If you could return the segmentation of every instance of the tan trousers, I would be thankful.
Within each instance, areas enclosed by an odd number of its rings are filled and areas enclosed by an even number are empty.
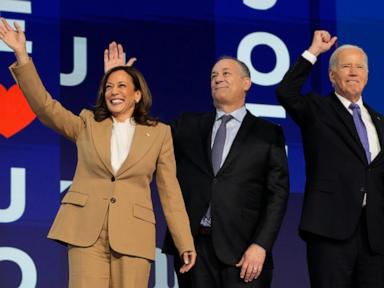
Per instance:
[[[71,245],[68,245],[69,273],[69,288],[147,288],[148,284],[150,269],[150,261],[143,258],[133,257],[120,254],[112,250],[109,245],[107,215],[106,220],[98,239],[93,246],[85,248]]]

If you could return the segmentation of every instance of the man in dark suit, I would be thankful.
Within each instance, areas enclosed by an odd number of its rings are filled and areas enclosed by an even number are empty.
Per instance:
[[[245,107],[245,96],[251,85],[250,74],[246,65],[235,58],[223,57],[214,65],[211,75],[211,89],[216,111],[203,114],[184,114],[172,125],[177,168],[177,174],[182,190],[190,221],[198,256],[195,268],[186,274],[178,274],[179,286],[205,288],[270,287],[272,276],[272,263],[271,250],[278,233],[286,207],[289,189],[288,171],[283,132],[280,127],[250,114]],[[172,239],[167,236],[164,251],[172,251]],[[175,267],[178,272],[180,264],[175,256]]]
[[[362,93],[368,79],[368,62],[366,53],[358,46],[344,45],[334,51],[329,61],[329,77],[335,91],[325,98],[315,93],[301,96],[301,89],[319,55],[329,50],[335,43],[337,37],[333,37],[326,31],[316,31],[310,47],[287,73],[277,89],[278,99],[295,122],[300,126],[306,163],[306,174],[307,178],[300,229],[301,234],[307,245],[307,257],[311,286],[316,288],[371,287],[384,287],[384,219],[383,154],[382,149],[384,124],[380,115],[363,102]]]

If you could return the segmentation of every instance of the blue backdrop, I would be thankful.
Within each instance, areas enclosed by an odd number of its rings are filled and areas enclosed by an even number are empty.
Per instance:
[[[370,82],[364,93],[364,100],[383,113],[384,104],[379,93],[384,72],[383,43],[378,38],[384,27],[383,3],[379,2],[363,5],[358,0],[315,0],[311,1],[297,0],[233,0],[157,1],[153,0],[131,1],[50,0],[0,0],[0,16],[19,21],[26,31],[29,53],[33,58],[48,91],[66,107],[78,114],[82,108],[92,108],[103,71],[103,51],[112,40],[122,43],[128,56],[138,57],[137,67],[144,73],[154,96],[153,114],[166,122],[187,111],[205,111],[213,109],[210,93],[210,71],[215,59],[223,55],[236,56],[251,67],[253,86],[247,98],[248,108],[254,113],[282,125],[286,136],[291,179],[291,195],[287,214],[274,251],[276,263],[273,287],[308,287],[304,247],[297,234],[304,182],[304,164],[299,131],[275,100],[275,88],[288,68],[309,44],[315,29],[326,29],[339,37],[338,44],[352,43],[364,47],[370,58]],[[65,248],[46,239],[47,232],[59,205],[62,196],[70,185],[76,162],[75,146],[40,124],[24,101],[6,68],[14,61],[14,55],[0,43],[0,287],[67,287],[67,261]],[[159,248],[157,258],[152,270],[150,287],[176,287],[170,259],[160,254]],[[325,94],[331,90],[327,76],[328,54],[321,57],[307,85]],[[157,204],[158,230],[157,246],[161,247],[164,231],[161,208]],[[159,202],[154,190],[154,201]]]

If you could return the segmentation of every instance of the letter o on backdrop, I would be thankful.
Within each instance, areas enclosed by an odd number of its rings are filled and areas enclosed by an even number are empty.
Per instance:
[[[267,10],[271,8],[276,4],[277,0],[243,0],[243,3],[247,6],[254,9],[259,10]]]
[[[255,32],[245,36],[240,42],[238,47],[237,54],[238,59],[242,61],[249,67],[251,74],[251,78],[253,83],[264,86],[270,86],[279,83],[288,69],[290,64],[290,60],[288,48],[282,40],[276,36],[270,33],[264,32]],[[276,58],[276,64],[272,71],[266,73],[258,71],[254,67],[251,60],[252,50],[259,45],[265,45],[271,48],[275,54]]]
[[[37,283],[37,270],[35,265],[33,261],[30,256],[23,251],[19,249],[12,247],[0,247],[0,261],[8,261],[13,262],[17,264],[21,271],[21,280],[19,288],[35,288]]]

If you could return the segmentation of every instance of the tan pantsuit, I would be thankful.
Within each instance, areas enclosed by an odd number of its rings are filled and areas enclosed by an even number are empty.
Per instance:
[[[108,218],[106,217],[102,230],[95,244],[89,247],[81,247],[68,245],[69,277],[69,288],[86,288],[90,287],[95,288],[117,288],[121,287],[130,288],[147,288],[150,270],[151,262],[147,259],[139,257],[133,257],[120,254],[112,250],[109,244],[108,231]]]
[[[170,127],[161,123],[155,126],[136,125],[130,152],[118,171],[113,173],[111,165],[111,149],[112,119],[108,118],[100,122],[95,121],[93,111],[83,110],[78,116],[62,107],[60,103],[52,98],[45,89],[31,60],[29,63],[19,66],[14,64],[10,67],[14,77],[18,83],[32,109],[36,114],[40,121],[72,141],[76,144],[78,161],[72,185],[62,201],[54,222],[47,237],[70,245],[70,271],[82,271],[81,265],[89,265],[78,263],[84,258],[75,256],[82,249],[73,249],[74,246],[81,247],[100,246],[96,241],[102,242],[107,235],[110,248],[119,255],[127,255],[152,261],[155,257],[155,218],[151,196],[150,183],[156,170],[156,182],[161,203],[165,217],[179,253],[194,249],[189,223],[176,174],[176,168]],[[103,226],[107,216],[108,222],[108,232],[105,236]],[[114,265],[114,256],[111,256],[110,267]],[[87,283],[87,287],[97,287]],[[115,287],[132,287],[123,285]]]

